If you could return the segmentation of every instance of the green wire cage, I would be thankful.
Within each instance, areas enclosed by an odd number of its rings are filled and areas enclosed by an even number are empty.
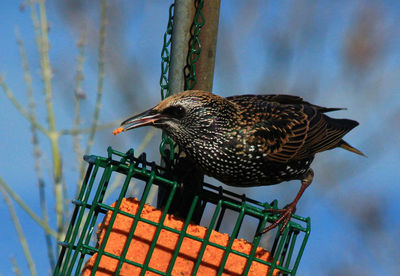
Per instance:
[[[125,153],[119,152],[109,147],[107,157],[93,156],[85,156],[88,167],[79,195],[73,202],[75,206],[64,242],[60,242],[61,250],[54,275],[80,275],[88,259],[96,253],[96,259],[91,268],[90,275],[97,275],[101,268],[99,266],[102,258],[112,258],[117,264],[115,270],[110,274],[101,275],[124,275],[121,268],[127,264],[138,268],[138,275],[173,275],[174,266],[184,239],[192,239],[202,244],[196,256],[193,267],[188,275],[196,275],[202,263],[206,247],[214,247],[223,251],[222,258],[215,275],[230,275],[226,271],[227,258],[233,254],[246,259],[242,274],[247,276],[253,263],[260,263],[271,268],[264,275],[295,275],[310,232],[310,219],[294,215],[281,236],[277,230],[259,237],[256,233],[279,217],[262,211],[266,208],[277,208],[276,200],[271,204],[263,203],[203,182],[202,190],[193,192],[193,200],[186,218],[183,218],[183,228],[179,230],[169,227],[164,224],[175,195],[181,188],[177,182],[165,177],[165,170],[153,162],[148,162],[145,155],[135,157],[132,149]],[[143,262],[135,262],[127,257],[129,246],[138,237],[134,234],[139,222],[151,225],[156,228]],[[161,231],[175,232],[178,238],[171,252],[171,258],[163,272],[150,265]],[[114,225],[117,215],[130,218],[132,222],[126,242],[117,255],[106,251],[107,242]],[[156,222],[143,218],[142,213],[145,205],[154,203],[153,195],[157,186],[167,188],[169,192],[165,206],[162,210],[160,220]],[[193,218],[195,211],[200,209],[200,224],[208,228],[203,239],[186,232]],[[138,198],[139,202],[136,215],[120,210],[121,202],[130,194]],[[252,243],[250,254],[246,254],[232,248],[235,239],[245,237]],[[229,240],[225,247],[210,240],[212,230],[229,232]],[[256,252],[257,247],[269,238],[268,248],[272,257],[270,262],[258,258]],[[109,212],[109,224],[103,231],[103,240],[99,244],[96,238],[97,227],[104,219]],[[123,182],[122,187],[112,192],[112,183],[117,177]],[[111,206],[107,201],[111,194],[115,203]]]

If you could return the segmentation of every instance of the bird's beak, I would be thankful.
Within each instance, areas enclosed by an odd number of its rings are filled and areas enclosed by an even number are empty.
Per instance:
[[[126,131],[131,129],[149,125],[152,125],[163,117],[162,114],[159,113],[153,109],[150,109],[144,112],[133,116],[127,119],[121,123],[121,127],[123,127],[123,131]]]

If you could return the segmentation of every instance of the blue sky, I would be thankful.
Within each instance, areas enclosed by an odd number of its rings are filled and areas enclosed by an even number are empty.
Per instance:
[[[400,5],[399,1],[382,1],[371,8],[377,14],[375,18],[378,38],[382,41],[384,51],[376,57],[366,73],[355,74],[344,65],[343,48],[357,19],[369,1],[314,1],[312,5],[298,5],[295,1],[265,2],[222,1],[215,73],[214,92],[224,96],[248,93],[292,93],[323,106],[347,107],[348,111],[341,111],[331,116],[352,118],[360,122],[360,126],[346,136],[346,140],[366,153],[369,158],[363,158],[341,150],[330,151],[319,155],[313,165],[316,173],[314,181],[298,205],[298,214],[312,217],[312,232],[297,275],[327,275],[339,267],[346,269],[352,267],[362,275],[381,273],[392,276],[400,271],[398,263],[399,246],[394,244],[400,235],[398,167],[400,159],[399,145],[400,69],[400,37],[398,28]],[[118,7],[111,5],[119,13],[120,21],[109,18],[108,39],[114,30],[119,30],[118,41],[107,39],[106,70],[103,107],[100,117],[101,123],[116,121],[155,105],[159,100],[160,51],[168,14],[169,1],[121,1]],[[19,52],[14,33],[17,27],[25,43],[28,59],[34,79],[35,99],[38,105],[38,118],[46,126],[39,62],[29,10],[19,11],[20,1],[2,1],[0,12],[0,73],[5,75],[7,83],[22,104],[27,105],[26,89]],[[0,175],[36,212],[40,214],[29,123],[15,109],[4,94],[0,92],[0,107],[2,111],[0,146],[2,153]],[[79,28],[63,13],[62,6],[47,3],[50,24],[50,56],[54,71],[53,89],[58,129],[72,127],[72,113],[71,108],[77,54],[76,43],[79,38]],[[84,124],[88,126],[93,110],[97,79],[97,34],[99,26],[99,6],[85,0],[85,5],[94,7],[87,10],[85,26],[89,31],[83,88],[88,97],[82,104]],[[24,276],[29,273],[6,205],[1,204],[0,215],[5,219],[0,232],[0,244],[7,249],[0,252],[0,275],[10,275],[12,271],[10,257],[16,257]],[[17,210],[34,257],[39,275],[44,275],[49,269],[42,230],[16,205]],[[143,129],[113,138],[110,129],[97,133],[92,153],[105,156],[107,146],[111,145],[123,151],[139,145],[147,130]],[[278,198],[281,205],[291,201],[300,185],[293,181],[278,186],[236,190],[264,202]],[[72,199],[77,178],[75,157],[70,137],[61,137],[60,142],[63,153],[64,177]],[[364,205],[378,205],[380,228],[370,232],[359,219],[364,213],[359,207]],[[43,135],[39,135],[43,152],[43,168],[45,181],[51,184],[51,157],[48,143]],[[122,81],[128,81],[139,97],[140,103],[128,103],[121,95]],[[278,39],[289,44],[289,53],[287,57],[273,54]],[[158,160],[158,137],[146,148],[150,160]],[[124,80],[113,64],[141,72]],[[46,191],[52,223],[55,219],[52,187],[48,184]],[[117,64],[120,54],[124,59]]]

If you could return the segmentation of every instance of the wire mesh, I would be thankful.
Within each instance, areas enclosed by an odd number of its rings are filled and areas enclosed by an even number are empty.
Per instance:
[[[195,276],[202,262],[206,247],[211,246],[224,251],[220,266],[216,275],[223,275],[229,255],[234,254],[247,259],[243,275],[247,275],[253,262],[258,262],[270,267],[268,276],[278,269],[282,275],[295,275],[310,232],[310,219],[295,215],[281,236],[278,231],[270,232],[261,236],[257,235],[258,231],[264,228],[267,223],[271,223],[276,220],[278,216],[263,212],[264,208],[277,208],[276,200],[271,204],[263,203],[204,182],[202,191],[197,191],[187,216],[184,220],[183,228],[179,230],[166,226],[164,222],[174,197],[181,188],[177,182],[163,177],[164,169],[152,162],[148,162],[145,155],[135,157],[132,149],[125,153],[114,150],[109,146],[107,157],[95,156],[84,156],[89,165],[78,198],[72,202],[76,205],[66,234],[65,241],[59,243],[62,247],[54,275],[80,275],[85,264],[92,255],[98,255],[89,275],[95,275],[100,263],[101,259],[106,257],[114,259],[119,263],[112,275],[120,275],[123,265],[127,264],[138,267],[141,276],[151,271],[155,275],[171,275],[178,255],[184,239],[188,238],[200,242],[201,246],[191,274]],[[140,263],[129,259],[126,255],[132,240],[136,239],[135,231],[139,222],[154,225],[156,229],[144,262]],[[167,265],[168,269],[161,271],[154,268],[149,265],[160,234],[163,229],[176,233],[179,237],[173,250],[172,257]],[[117,215],[129,217],[133,220],[127,240],[119,255],[112,254],[106,250],[107,241],[115,222]],[[170,192],[159,222],[155,222],[142,217],[142,213],[145,203],[156,205],[152,196],[152,190],[158,186],[168,187]],[[202,210],[200,224],[208,228],[204,238],[200,238],[191,234],[186,231],[195,211]],[[120,210],[121,201],[130,194],[136,197],[140,201],[136,215]],[[248,255],[231,248],[235,238],[241,238],[246,235],[251,238],[252,248]],[[223,225],[231,226],[229,242],[224,246],[211,241],[210,237],[212,230],[225,231],[229,228]],[[113,211],[101,243],[97,245],[96,234],[97,226],[103,221],[108,211]],[[256,250],[259,245],[267,246],[273,257],[270,262],[257,258]],[[108,191],[117,177],[122,181],[122,186],[112,194]],[[265,241],[270,241],[268,245],[264,245]]]

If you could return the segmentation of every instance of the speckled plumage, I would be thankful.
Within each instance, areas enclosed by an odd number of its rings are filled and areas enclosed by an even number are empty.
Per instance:
[[[127,125],[126,130],[145,125],[151,125],[165,130],[194,161],[204,173],[213,177],[228,185],[250,187],[248,186],[271,185],[295,179],[303,180],[312,173],[310,166],[316,153],[334,148],[341,147],[359,154],[363,154],[342,140],[343,135],[359,124],[355,121],[346,119],[333,119],[323,113],[338,110],[338,108],[326,108],[311,104],[296,96],[286,95],[250,95],[234,96],[225,98],[203,91],[186,91],[167,98],[151,109],[143,113],[130,118],[120,125]]]

